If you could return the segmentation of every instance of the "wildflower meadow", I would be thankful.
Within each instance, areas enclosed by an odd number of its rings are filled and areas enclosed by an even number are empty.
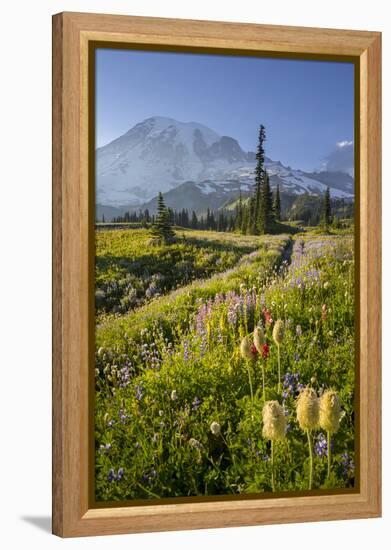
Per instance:
[[[95,433],[95,489],[97,501],[110,501],[340,489],[355,487],[355,307],[354,239],[350,231],[335,229],[331,231],[309,230],[295,234],[253,235],[176,229],[176,241],[151,244],[148,229],[101,229],[97,230],[96,291]]]

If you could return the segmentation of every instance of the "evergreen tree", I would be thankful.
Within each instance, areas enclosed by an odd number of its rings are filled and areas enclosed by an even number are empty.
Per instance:
[[[249,222],[249,207],[247,203],[243,208],[242,222],[241,229],[242,234],[247,234],[248,230]]]
[[[210,225],[209,229],[214,230],[216,230],[217,225],[215,219],[213,211],[210,214]]]
[[[256,232],[256,217],[255,219],[256,213],[256,196],[254,193],[250,198],[247,209],[248,211],[247,220],[247,224],[245,230],[246,234],[255,234]]]
[[[206,221],[206,229],[211,229],[211,215],[209,207],[207,210]]]
[[[276,220],[279,221],[281,220],[281,205],[280,194],[279,185],[277,185],[276,191],[274,199],[274,206],[273,204],[274,211],[274,215]]]
[[[174,225],[174,211],[170,208],[168,207],[166,208],[167,212],[168,221],[170,225],[170,226]]]
[[[169,211],[169,210],[165,205],[162,193],[159,191],[157,209],[157,214],[154,222],[152,226],[152,235],[158,239],[162,240],[166,243],[169,243],[173,241],[175,235],[172,226],[172,216]]]
[[[261,200],[258,224],[258,229],[261,234],[271,233],[273,231],[274,219],[273,204],[273,200],[268,173],[265,170],[264,176],[264,180],[262,186],[261,196]]]
[[[235,227],[236,230],[240,231],[242,230],[243,210],[243,205],[241,192],[240,190],[238,206],[237,204],[236,208]]]
[[[198,227],[198,221],[197,216],[195,211],[193,209],[192,216],[191,226],[193,229],[197,229]]]
[[[102,223],[105,223],[105,217],[103,213],[102,218]]]
[[[257,233],[257,227],[260,214],[262,187],[265,171],[264,166],[265,156],[264,145],[263,145],[266,138],[265,127],[261,124],[259,128],[258,143],[256,157],[255,177],[254,200],[251,208],[249,226],[250,224],[250,231],[253,235]]]
[[[226,231],[228,226],[228,221],[225,213],[222,209],[219,213],[217,224],[217,230],[223,232],[225,232]]]
[[[330,190],[329,186],[327,188],[324,196],[323,209],[323,223],[325,228],[327,229],[329,225],[330,225],[332,221],[331,211]]]

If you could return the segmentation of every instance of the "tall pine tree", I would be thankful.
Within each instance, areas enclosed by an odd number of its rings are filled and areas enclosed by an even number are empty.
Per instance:
[[[156,239],[164,241],[165,243],[169,243],[173,241],[175,234],[172,227],[172,222],[171,215],[168,208],[165,205],[162,193],[159,191],[157,209],[157,214],[151,229],[152,234]]]
[[[252,234],[256,234],[258,230],[258,221],[260,213],[262,186],[265,172],[264,165],[265,160],[264,141],[266,140],[265,127],[261,124],[259,128],[257,152],[256,155],[255,179],[254,194],[254,199],[250,214],[249,229]]]
[[[330,192],[330,188],[328,186],[327,188],[324,196],[323,207],[323,224],[326,229],[328,228],[332,221],[331,208]]]
[[[247,234],[256,234],[256,203],[257,199],[256,194],[253,194],[250,198],[248,208],[248,217],[246,231]]]
[[[246,205],[243,205],[243,209],[242,220],[241,231],[243,234],[247,234],[248,230],[249,222],[249,209],[250,211],[248,204],[244,204]]]
[[[275,193],[274,202],[273,206],[275,219],[278,221],[281,221],[281,207],[280,192],[279,185],[277,185],[276,191]]]
[[[273,203],[273,199],[269,178],[267,171],[265,171],[264,176],[261,193],[261,199],[259,216],[258,221],[258,229],[261,234],[265,234],[273,232],[274,221]]]
[[[191,226],[193,229],[197,229],[198,227],[198,219],[195,211],[193,209],[192,214]]]
[[[235,227],[236,231],[242,231],[243,210],[243,205],[241,191],[240,191],[238,204],[236,208]]]

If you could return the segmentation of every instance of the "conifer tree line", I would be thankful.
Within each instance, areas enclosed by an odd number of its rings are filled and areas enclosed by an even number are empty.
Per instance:
[[[183,209],[179,211],[167,207],[169,218],[171,225],[185,228],[205,230],[224,231],[234,231],[236,226],[235,221],[235,212],[229,212],[224,210],[214,211],[208,208],[205,215],[199,215],[193,210]],[[127,212],[122,216],[113,217],[112,223],[135,223],[147,226],[155,223],[158,215],[150,215],[149,209],[131,213]],[[106,220],[102,216],[102,224]]]

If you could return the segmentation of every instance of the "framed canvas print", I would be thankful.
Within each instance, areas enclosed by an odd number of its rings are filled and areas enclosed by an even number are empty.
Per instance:
[[[381,514],[380,354],[381,138],[380,108],[381,38],[380,33],[72,13],[62,13],[53,17],[53,532],[61,537],[371,517]]]

